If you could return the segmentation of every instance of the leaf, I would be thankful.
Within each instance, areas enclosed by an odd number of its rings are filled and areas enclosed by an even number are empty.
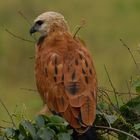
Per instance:
[[[5,132],[6,137],[11,138],[13,138],[15,135],[16,134],[14,129],[12,128],[7,128],[4,130]]]
[[[24,137],[21,133],[18,137],[19,140],[25,140],[25,135]]]
[[[108,120],[110,124],[112,124],[117,120],[117,116],[113,115],[109,115],[104,113],[105,117],[107,120],[107,122]]]
[[[140,85],[138,86],[135,87],[136,92],[140,93]]]
[[[140,123],[136,124],[134,124],[134,128],[137,130],[140,130]]]
[[[41,115],[40,115],[36,117],[35,120],[35,121],[39,128],[40,127],[44,127],[45,125],[45,121],[43,116]]]
[[[54,115],[49,118],[50,122],[55,123],[64,123],[65,121],[63,118],[56,115]]]
[[[71,136],[73,134],[73,130],[71,129],[67,130],[67,134],[68,132]]]
[[[140,122],[140,96],[138,96],[132,99],[127,103],[120,108],[121,113],[127,120],[129,122],[132,124],[134,124],[138,122]]]
[[[20,125],[22,127],[26,130],[24,131],[28,131],[26,132],[29,133],[31,137],[35,140],[37,140],[36,130],[35,127],[31,124],[32,123],[26,120],[23,120]]]
[[[39,131],[37,133],[40,139],[41,138],[43,140],[54,140],[55,133],[52,133],[54,132],[47,128],[43,128],[39,129]]]
[[[4,140],[6,139],[2,136],[0,136],[0,140]]]
[[[133,82],[132,86],[135,88],[136,92],[140,93],[140,79],[137,79],[137,80]]]
[[[57,136],[58,140],[71,140],[71,136],[67,133],[59,133]]]

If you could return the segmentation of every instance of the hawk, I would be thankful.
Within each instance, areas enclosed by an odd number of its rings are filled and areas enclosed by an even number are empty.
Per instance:
[[[52,113],[57,114],[63,117],[77,133],[83,135],[87,133],[92,128],[96,113],[97,85],[96,73],[91,56],[86,47],[85,43],[79,38],[74,36],[70,33],[69,28],[67,22],[61,14],[56,12],[45,12],[37,17],[34,22],[34,24],[30,30],[31,35],[32,34],[40,31],[41,35],[36,46],[35,61],[35,71],[36,83],[38,91],[43,101],[44,105],[47,105],[49,109]]]

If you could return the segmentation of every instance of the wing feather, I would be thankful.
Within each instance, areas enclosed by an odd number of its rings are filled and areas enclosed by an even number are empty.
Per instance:
[[[53,40],[49,40],[48,43],[43,43],[45,46],[42,51],[38,57],[36,74],[38,86],[39,91],[45,103],[47,103],[50,110],[53,112],[59,113],[62,116],[68,121],[73,128],[81,130],[85,129],[87,126],[91,126],[93,123],[95,118],[96,104],[97,83],[95,70],[93,64],[92,60],[88,52],[83,43],[80,42],[80,40],[74,40],[68,33],[61,39]],[[49,46],[47,49],[46,45]],[[56,39],[56,35],[55,38]]]

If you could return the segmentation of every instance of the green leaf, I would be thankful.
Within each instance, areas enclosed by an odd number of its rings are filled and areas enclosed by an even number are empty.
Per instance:
[[[20,125],[21,126],[25,129],[27,135],[29,136],[28,133],[29,133],[31,137],[35,140],[37,140],[36,130],[35,127],[31,124],[32,123],[26,120],[23,120]]]
[[[67,133],[59,133],[57,136],[58,140],[71,140],[71,136]]]
[[[65,121],[63,118],[56,115],[54,115],[49,118],[50,122],[55,123],[64,123]]]
[[[109,115],[104,113],[105,117],[107,120],[107,122],[108,120],[110,124],[112,124],[117,120],[117,116],[113,115]]]
[[[24,137],[21,133],[18,137],[19,140],[25,140],[25,135]]]
[[[73,130],[71,129],[67,130],[67,134],[68,132],[71,136],[73,134]]]
[[[135,87],[136,92],[140,93],[140,85],[138,86]]]
[[[137,130],[140,130],[140,123],[136,124],[134,124],[134,128]]]
[[[39,128],[40,127],[44,127],[45,125],[45,121],[43,116],[41,115],[40,115],[36,117],[35,120],[35,121]]]
[[[139,117],[140,119],[140,96],[138,96],[132,99],[127,103],[120,108],[121,113],[126,119],[129,123],[134,124],[140,121]]]
[[[0,136],[0,140],[4,140],[6,139],[2,136]]]
[[[52,133],[54,132],[47,128],[43,128],[39,129],[39,131],[37,133],[40,139],[41,138],[43,140],[54,140],[55,133]]]
[[[137,79],[137,80],[133,82],[132,86],[135,88],[136,92],[140,93],[140,79]]]
[[[6,137],[11,138],[13,138],[15,135],[16,134],[14,129],[12,128],[7,128],[4,130]]]

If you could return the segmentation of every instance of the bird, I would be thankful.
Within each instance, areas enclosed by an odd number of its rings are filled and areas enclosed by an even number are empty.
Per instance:
[[[42,99],[44,106],[44,110],[48,107],[53,114],[58,115],[64,118],[70,125],[74,131],[74,139],[87,140],[96,140],[96,134],[93,125],[96,115],[97,93],[97,78],[95,69],[91,55],[88,50],[83,40],[78,37],[73,35],[70,31],[68,24],[63,15],[57,12],[47,11],[47,12],[40,14],[34,21],[33,25],[30,30],[31,35],[34,33],[39,32],[40,36],[36,44],[35,49],[35,71],[36,85],[39,93]]]

